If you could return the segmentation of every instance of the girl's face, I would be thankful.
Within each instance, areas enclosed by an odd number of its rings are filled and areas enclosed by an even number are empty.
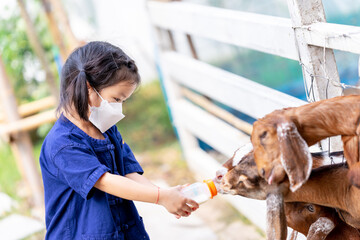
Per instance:
[[[109,103],[111,102],[115,102],[122,103],[132,95],[138,85],[130,83],[127,81],[123,81],[113,85],[105,88],[99,91],[99,93],[103,99],[108,101]],[[92,87],[88,87],[89,95],[89,105],[92,106],[99,107],[101,103],[102,100],[97,94]]]

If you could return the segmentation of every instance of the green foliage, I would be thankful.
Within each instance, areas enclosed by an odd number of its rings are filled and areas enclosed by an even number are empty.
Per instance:
[[[43,97],[49,95],[48,87],[46,86],[44,72],[41,71],[41,67],[32,49],[26,33],[26,26],[24,21],[20,16],[19,9],[7,9],[9,16],[5,18],[0,16],[0,52],[8,75],[12,83],[15,95],[19,103],[29,102]],[[48,59],[53,59],[51,50],[54,46],[51,37],[47,28],[47,23],[36,0],[33,4],[38,7],[31,9],[36,11],[32,12],[35,17],[33,21],[42,45],[46,52]],[[54,62],[52,66],[55,73],[56,66]]]
[[[126,117],[118,123],[118,128],[124,139],[131,147],[134,151],[143,151],[153,147],[165,144],[175,140],[174,130],[170,122],[165,102],[161,90],[159,81],[154,81],[140,87],[124,105],[124,113]]]
[[[21,176],[13,154],[9,145],[1,143],[0,148],[0,192],[4,192],[13,198],[18,198],[17,193],[18,188],[18,184],[21,180]],[[34,145],[34,158],[40,174],[39,158],[41,149],[42,141],[40,141]]]
[[[0,192],[4,192],[12,197],[16,197],[16,187],[17,183],[21,178],[19,171],[18,171],[14,156],[11,152],[10,146],[6,145],[2,145],[0,148]]]
[[[3,60],[8,74],[12,82],[15,92],[19,96],[23,96],[27,95],[26,82],[24,78],[23,73],[25,69],[24,63],[24,59],[33,60],[33,54],[27,39],[26,33],[18,15],[14,15],[9,18],[0,20],[0,48],[1,56]]]

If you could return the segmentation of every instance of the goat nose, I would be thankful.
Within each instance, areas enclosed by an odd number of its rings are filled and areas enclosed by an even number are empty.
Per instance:
[[[225,174],[227,173],[227,169],[226,168],[222,168],[216,171],[216,179],[220,182]]]

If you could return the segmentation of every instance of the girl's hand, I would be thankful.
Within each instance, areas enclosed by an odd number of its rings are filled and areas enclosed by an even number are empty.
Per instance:
[[[199,207],[198,203],[190,199],[185,197],[181,192],[182,186],[176,186],[178,187],[174,187],[165,189],[160,189],[159,204],[163,206],[171,213],[177,216],[182,216],[184,217],[188,216]]]

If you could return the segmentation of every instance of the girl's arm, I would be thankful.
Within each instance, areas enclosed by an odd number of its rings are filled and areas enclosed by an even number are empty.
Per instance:
[[[115,196],[130,200],[154,203],[158,202],[158,204],[163,205],[170,213],[181,216],[189,216],[193,209],[200,207],[196,202],[183,196],[180,191],[181,187],[166,188],[159,188],[152,184],[149,186],[149,180],[147,184],[137,182],[130,178],[112,174],[107,172],[95,183],[95,187],[102,191],[106,192]],[[140,180],[144,182],[144,179]]]
[[[134,181],[144,185],[156,187],[158,186],[155,185],[149,180],[144,176],[139,174],[135,172],[136,173],[131,173],[124,176],[128,178],[129,178]]]

